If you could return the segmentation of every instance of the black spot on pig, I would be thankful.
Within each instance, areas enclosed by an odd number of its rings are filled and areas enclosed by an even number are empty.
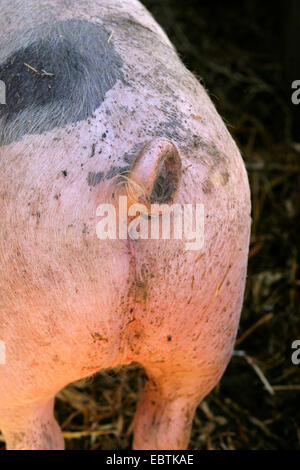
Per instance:
[[[158,124],[157,128],[154,129],[153,135],[157,137],[164,137],[168,138],[173,141],[179,143],[183,141],[184,141],[185,136],[184,132],[184,128],[181,122],[177,120],[171,119],[165,121]]]
[[[120,167],[118,166],[110,168],[106,173],[102,171],[98,172],[99,173],[93,172],[89,172],[87,179],[88,183],[89,186],[93,186],[94,187],[104,180],[108,180],[113,178],[118,175],[123,175],[121,174],[125,173],[130,170],[131,166],[127,165],[128,166]]]
[[[179,143],[186,140],[186,130],[184,124],[184,116],[180,114],[178,110],[172,103],[168,102],[164,102],[160,107],[164,114],[165,120],[162,122],[158,123],[154,130],[153,135],[157,137],[165,137],[171,140]]]
[[[105,179],[111,179],[116,176],[128,172],[131,168],[131,166],[129,165],[127,165],[123,167],[113,167],[109,170],[108,171],[105,176]]]
[[[89,172],[87,180],[88,181],[88,185],[94,187],[100,183],[104,178],[104,172],[101,171],[97,173],[93,172]]]
[[[0,78],[6,85],[6,97],[7,105],[0,108],[0,145],[4,145],[20,139],[27,134],[40,134],[65,125],[87,119],[103,102],[106,94],[123,76],[121,69],[123,65],[121,58],[114,48],[113,39],[108,42],[109,34],[102,26],[81,20],[72,19],[41,24],[28,31],[21,32],[14,38],[15,48],[0,66]],[[9,49],[9,45],[5,43],[1,45],[2,50]]]
[[[132,166],[137,156],[145,145],[147,143],[145,142],[141,142],[141,143],[134,145],[131,150],[125,153],[122,158],[123,158],[123,160],[131,166]]]

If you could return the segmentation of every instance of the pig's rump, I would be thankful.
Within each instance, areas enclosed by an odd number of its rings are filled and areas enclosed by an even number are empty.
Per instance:
[[[135,419],[135,448],[183,448],[187,446],[193,413],[200,400],[211,390],[223,373],[230,358],[235,339],[244,294],[250,227],[250,200],[247,176],[240,153],[204,89],[184,66],[163,31],[138,1],[77,1],[75,9],[66,2],[53,1],[52,9],[45,0],[29,0],[21,9],[21,2],[14,0],[4,7],[6,34],[0,33],[0,76],[7,84],[7,106],[0,108],[0,216],[0,341],[5,344],[5,363],[0,364],[0,424],[9,448],[62,448],[62,438],[52,412],[54,395],[69,383],[106,368],[134,361],[144,365],[148,379]],[[127,197],[127,203],[140,203],[145,209],[144,218],[151,222],[151,204],[164,204],[166,214],[172,205],[201,207],[203,242],[197,247],[184,233],[164,239],[142,239],[132,236],[103,238],[99,234],[101,206],[110,207],[117,227],[124,216],[129,227],[138,215],[121,215],[119,197]]]

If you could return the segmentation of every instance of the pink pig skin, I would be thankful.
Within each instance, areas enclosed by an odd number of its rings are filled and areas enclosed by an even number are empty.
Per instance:
[[[246,274],[250,226],[250,198],[247,176],[240,153],[204,89],[181,62],[167,37],[142,5],[135,0],[80,0],[75,3],[60,0],[1,1],[0,46],[19,29],[56,19],[77,18],[103,25],[111,35],[110,42],[122,59],[128,85],[119,80],[106,94],[104,101],[89,119],[39,134],[29,134],[0,148],[0,340],[6,344],[6,364],[0,364],[0,426],[8,449],[56,449],[64,447],[61,431],[53,416],[54,395],[68,384],[103,369],[136,361],[144,366],[148,379],[140,400],[134,422],[134,449],[185,449],[188,445],[194,412],[200,402],[219,381],[232,354],[242,306]],[[186,240],[100,240],[96,235],[97,207],[102,203],[115,203],[119,188],[117,178],[104,178],[95,185],[88,185],[88,175],[126,166],[124,156],[130,154],[132,161],[131,176],[140,177],[150,193],[158,176],[157,169],[164,158],[178,178],[171,202],[182,204],[204,204],[205,238],[203,249],[194,251],[185,249]],[[140,41],[131,40],[130,24],[139,24]],[[151,45],[144,37],[150,31],[158,40]],[[170,107],[176,114],[170,125]],[[161,133],[153,128],[162,122]]]

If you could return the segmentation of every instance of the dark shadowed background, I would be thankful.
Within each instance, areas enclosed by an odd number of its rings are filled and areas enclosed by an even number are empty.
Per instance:
[[[259,0],[234,1],[179,0],[143,0],[145,4],[165,30],[176,47],[183,61],[202,81],[240,148],[247,167],[252,193],[252,230],[247,287],[235,354],[221,382],[199,407],[195,416],[190,449],[300,449],[300,366],[292,363],[292,342],[300,337],[300,274],[299,270],[300,198],[300,134],[298,127],[300,110],[291,105],[291,80],[300,80],[299,60],[300,56],[300,40],[298,35],[300,2],[291,0],[277,5]],[[143,371],[134,365],[126,369],[102,372],[87,381],[70,386],[59,394],[56,406],[57,415],[63,429],[68,449],[127,449],[131,447],[133,417],[138,397],[144,382]]]

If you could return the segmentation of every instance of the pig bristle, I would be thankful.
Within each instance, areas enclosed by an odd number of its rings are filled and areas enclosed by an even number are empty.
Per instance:
[[[126,171],[119,175],[118,175],[116,184],[119,189],[122,189],[122,193],[125,193],[129,200],[134,203],[138,203],[142,200],[147,201],[149,200],[149,196],[145,187],[143,184],[135,179],[133,179],[130,171]]]

